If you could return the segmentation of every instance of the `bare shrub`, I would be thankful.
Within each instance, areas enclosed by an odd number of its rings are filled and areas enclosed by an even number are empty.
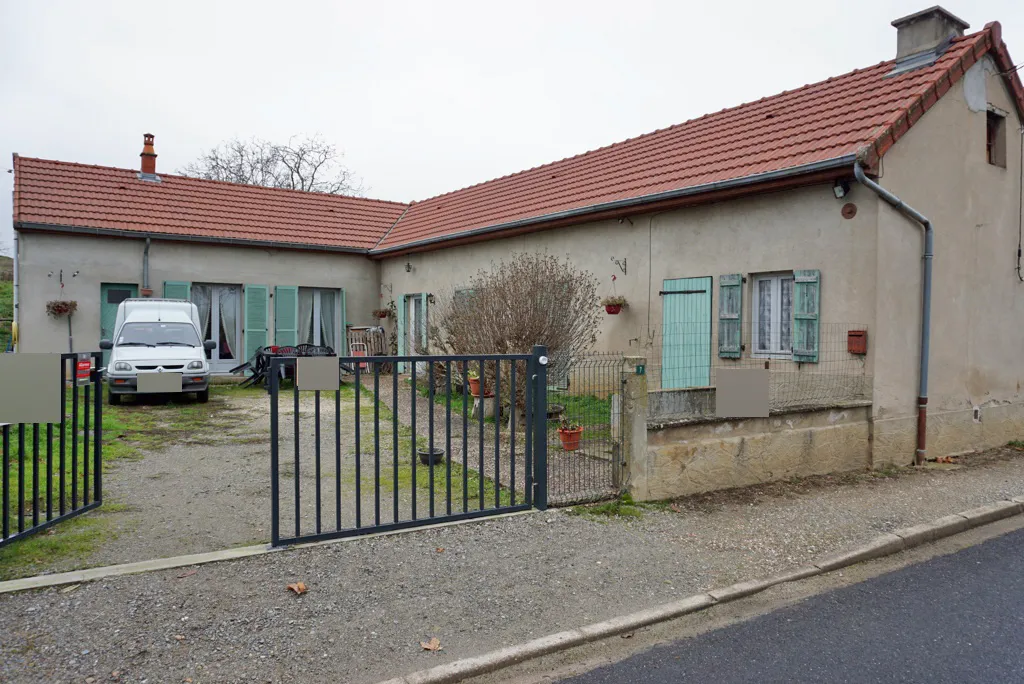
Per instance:
[[[598,282],[592,274],[552,255],[523,253],[479,271],[463,286],[435,295],[428,338],[434,351],[451,354],[528,354],[536,343],[545,345],[552,363],[548,372],[558,373],[568,360],[589,349],[595,342],[600,320],[597,292]],[[517,371],[516,404],[522,409],[525,405],[525,365],[521,364]],[[495,371],[494,363],[487,363],[482,378],[487,389],[494,387]],[[510,373],[507,364],[502,370],[501,396],[510,397]]]

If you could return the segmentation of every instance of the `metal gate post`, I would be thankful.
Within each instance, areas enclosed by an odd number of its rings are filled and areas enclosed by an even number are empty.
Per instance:
[[[280,359],[272,358],[270,365],[270,370],[268,379],[270,402],[271,480],[271,546],[277,547],[279,542],[279,445],[278,422],[278,397],[280,373]],[[298,421],[297,414],[294,420]]]
[[[102,373],[102,352],[94,352],[92,356],[94,361],[94,368],[91,374],[91,381],[94,385],[94,402],[93,447],[94,469],[94,502],[102,503],[102,444],[103,396],[104,385]],[[62,424],[64,408],[62,405]],[[49,472],[48,477],[53,476]]]
[[[533,385],[534,405],[533,435],[534,443],[534,477],[535,481],[534,504],[538,510],[547,510],[547,370],[548,360],[546,346],[542,345],[535,345],[532,351],[534,372],[530,379]]]

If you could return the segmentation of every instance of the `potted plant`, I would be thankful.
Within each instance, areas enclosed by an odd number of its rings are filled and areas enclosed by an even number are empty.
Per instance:
[[[53,300],[46,303],[46,311],[51,317],[58,318],[66,316],[71,316],[77,309],[77,301],[73,300]]]
[[[385,319],[389,317],[390,313],[388,309],[375,309],[372,313],[373,317],[380,319]]]
[[[474,370],[469,370],[467,374],[467,378],[472,396],[477,397],[481,396],[480,380],[478,372]]]
[[[623,307],[627,305],[625,296],[614,295],[614,296],[607,297],[601,300],[601,304],[609,315],[615,315],[619,313]]]
[[[578,450],[583,430],[583,426],[566,418],[563,418],[558,429],[558,433],[563,450],[568,451],[573,451]]]

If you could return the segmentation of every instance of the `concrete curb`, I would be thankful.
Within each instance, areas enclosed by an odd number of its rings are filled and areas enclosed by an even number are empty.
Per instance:
[[[882,535],[862,545],[827,555],[807,566],[770,578],[750,580],[695,595],[656,607],[571,630],[560,632],[478,656],[459,660],[384,681],[378,684],[452,684],[470,677],[482,675],[532,659],[601,639],[626,633],[758,593],[777,585],[816,576],[862,562],[890,555],[996,521],[1024,513],[1024,496],[987,505]]]
[[[540,513],[536,510],[528,510],[470,519],[437,523],[409,528],[293,545],[277,548],[264,544],[151,560],[22,578],[0,582],[0,594],[92,581],[123,575],[193,566],[291,550],[296,550],[420,531],[469,524],[494,521],[502,518]]]

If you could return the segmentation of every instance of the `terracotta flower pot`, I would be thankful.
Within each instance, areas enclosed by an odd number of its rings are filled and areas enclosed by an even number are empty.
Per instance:
[[[476,397],[480,396],[480,378],[469,378],[468,380],[470,388],[470,392],[472,396]]]
[[[605,308],[607,313],[613,315],[619,314],[623,305],[606,305]]]
[[[559,428],[558,431],[559,436],[563,450],[568,451],[574,451],[579,448],[583,427],[581,427],[571,430]]]
[[[388,316],[388,311],[384,310],[380,311],[375,312],[375,316],[379,319],[386,319]]]

